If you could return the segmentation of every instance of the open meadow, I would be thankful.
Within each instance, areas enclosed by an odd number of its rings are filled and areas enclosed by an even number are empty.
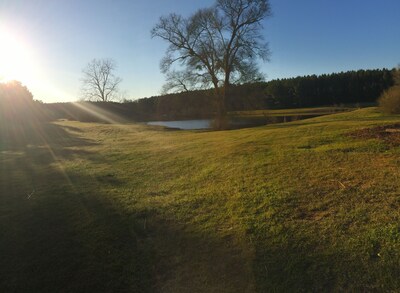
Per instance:
[[[394,291],[400,288],[400,140],[400,117],[381,114],[375,107],[298,121],[230,131],[177,131],[137,124],[102,124],[68,121],[44,122],[26,125],[1,125],[0,140],[0,286],[4,292],[249,292]]]

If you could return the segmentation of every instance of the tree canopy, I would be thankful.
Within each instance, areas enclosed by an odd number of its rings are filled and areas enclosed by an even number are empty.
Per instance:
[[[159,22],[152,30],[152,36],[160,38],[170,43],[165,56],[161,62],[161,71],[167,75],[167,83],[164,87],[164,91],[173,90],[177,91],[209,88],[213,87],[217,103],[217,110],[220,117],[226,114],[225,100],[229,94],[229,89],[231,84],[248,82],[263,79],[257,64],[257,59],[267,60],[269,55],[268,45],[264,40],[261,32],[263,19],[269,15],[271,10],[268,0],[217,0],[215,4],[211,7],[198,10],[187,19],[175,13],[160,18]]]

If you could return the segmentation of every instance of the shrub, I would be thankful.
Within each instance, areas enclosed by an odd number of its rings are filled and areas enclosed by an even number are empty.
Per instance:
[[[381,95],[378,101],[380,107],[383,112],[391,114],[400,114],[400,85],[397,85],[390,88]]]

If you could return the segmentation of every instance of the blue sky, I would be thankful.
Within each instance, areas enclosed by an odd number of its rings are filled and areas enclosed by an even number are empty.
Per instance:
[[[0,0],[0,48],[4,46],[5,39],[16,38],[15,47],[21,47],[19,51],[12,47],[0,54],[0,69],[6,67],[2,62],[12,66],[12,60],[27,60],[16,66],[15,77],[20,78],[34,94],[35,98],[47,102],[76,100],[79,96],[81,72],[82,68],[93,58],[113,58],[118,64],[117,74],[123,78],[121,89],[126,91],[129,98],[141,98],[159,94],[164,78],[159,69],[159,63],[165,51],[167,44],[157,39],[151,39],[150,30],[157,22],[160,16],[173,12],[188,16],[197,9],[211,5],[215,1],[207,0],[151,0],[145,1],[127,0]],[[301,75],[327,73],[360,69],[394,67],[400,62],[400,0],[383,0],[379,1],[365,0],[271,0],[273,15],[264,22],[264,33],[272,53],[270,62],[261,64],[262,71],[271,79]],[[7,54],[14,55],[13,58],[5,58]],[[2,75],[7,77],[7,71]]]

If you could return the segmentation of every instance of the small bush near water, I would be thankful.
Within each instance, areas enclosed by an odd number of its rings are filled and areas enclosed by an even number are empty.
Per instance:
[[[400,114],[400,85],[395,85],[397,86],[392,87],[386,91],[382,94],[378,101],[380,107],[383,112],[391,114]]]

